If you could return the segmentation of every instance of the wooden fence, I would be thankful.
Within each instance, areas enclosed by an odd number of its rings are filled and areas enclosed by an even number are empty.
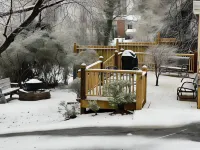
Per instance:
[[[194,73],[195,65],[195,58],[194,54],[176,54],[176,56],[186,57],[190,57],[189,62],[189,71],[190,73]],[[112,56],[112,58],[113,62],[111,66],[115,66],[119,69],[122,69],[122,65],[121,58],[122,52],[120,52]],[[136,54],[138,58],[138,62],[139,68],[142,68],[143,65],[147,65],[145,62],[145,58],[147,54],[143,52],[136,52]],[[154,66],[154,64],[148,64],[148,67],[151,70],[153,70]],[[113,58],[114,57],[116,58]]]
[[[80,53],[81,51],[88,50],[95,50],[98,54],[99,56],[103,56],[104,58],[104,60],[106,60],[113,55],[116,49],[116,46],[102,46],[98,45],[94,46],[89,46],[77,45],[75,42],[74,45],[74,53]]]
[[[160,34],[158,34],[158,35],[154,42],[129,42],[125,43],[123,42],[119,42],[117,39],[116,46],[105,46],[95,45],[91,46],[77,45],[78,44],[74,43],[74,53],[78,53],[85,50],[92,49],[90,50],[95,50],[98,54],[99,56],[103,56],[104,58],[104,60],[106,60],[112,56],[115,53],[116,49],[119,53],[120,52],[123,50],[131,50],[135,52],[145,52],[148,47],[160,44],[174,45],[178,43],[177,42],[175,38],[160,38]]]
[[[84,106],[85,102],[86,101],[88,96],[95,96],[99,97],[98,100],[101,97],[104,97],[103,92],[103,87],[113,82],[123,80],[130,81],[128,82],[132,84],[130,88],[126,88],[126,92],[129,93],[135,93],[136,95],[136,109],[138,110],[142,109],[143,106],[146,102],[147,82],[147,68],[144,67],[142,71],[124,70],[120,70],[100,69],[87,69],[87,67],[83,65],[81,67],[81,101],[83,101],[82,105],[81,103],[82,108],[86,108],[88,106]],[[108,102],[109,101],[105,102],[108,103]]]

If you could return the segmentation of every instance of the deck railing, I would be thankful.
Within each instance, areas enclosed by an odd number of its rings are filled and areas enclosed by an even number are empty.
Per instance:
[[[95,62],[90,65],[86,66],[86,69],[103,69],[103,59],[105,59],[101,56],[100,56],[98,61]],[[81,75],[81,69],[79,69],[78,72],[78,76],[80,79]]]
[[[129,81],[130,84],[131,82],[131,87],[129,90],[127,87],[126,92],[129,93],[135,93],[136,95],[136,109],[138,110],[142,109],[142,108],[146,101],[147,78],[147,68],[143,66],[143,70],[136,71],[130,70],[120,70],[100,69],[87,69],[85,65],[82,65],[81,70],[81,99],[83,100],[87,98],[87,96],[98,96],[103,97],[103,87],[113,82],[122,80]]]
[[[112,56],[107,59],[107,60],[103,62],[103,67],[104,69],[108,67],[109,66],[115,66],[115,54],[112,55]]]

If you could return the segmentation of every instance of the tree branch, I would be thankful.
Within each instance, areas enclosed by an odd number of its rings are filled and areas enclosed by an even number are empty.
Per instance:
[[[25,12],[32,11],[35,7],[35,5],[31,5],[33,6],[27,6],[27,7],[16,10],[13,10],[12,14],[15,14],[20,13],[18,14]],[[44,9],[58,4],[66,0],[60,0],[60,1],[49,4],[43,4],[39,7],[42,9]],[[6,16],[10,15],[10,12],[0,12],[0,16],[1,18]]]
[[[40,8],[42,5],[44,1],[45,0],[38,0],[33,10],[33,11],[29,17],[18,27],[8,36],[6,40],[2,45],[0,48],[0,54],[6,50],[14,40],[15,38],[18,34],[19,33],[23,30],[23,28],[28,26],[38,15],[40,12]]]
[[[10,22],[13,10],[12,8],[13,6],[13,0],[11,0],[10,13],[5,27],[4,32],[3,34],[6,39],[7,39],[7,31],[9,22]]]

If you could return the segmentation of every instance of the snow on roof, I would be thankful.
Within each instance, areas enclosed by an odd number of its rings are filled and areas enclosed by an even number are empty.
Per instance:
[[[129,21],[137,21],[138,19],[133,15],[128,15],[123,18]]]
[[[127,29],[126,31],[126,35],[128,33],[132,33],[136,32],[136,29]]]
[[[30,79],[30,80],[25,83],[41,83],[43,82],[37,79]]]
[[[118,38],[113,38],[115,39],[111,41],[113,42],[110,43],[111,46],[115,46],[117,41],[117,39],[118,39],[119,42],[124,42],[125,40],[125,38]]]
[[[138,18],[134,15],[123,15],[121,16],[116,17],[115,15],[116,19],[114,20],[123,20],[132,21],[136,21],[140,18]]]

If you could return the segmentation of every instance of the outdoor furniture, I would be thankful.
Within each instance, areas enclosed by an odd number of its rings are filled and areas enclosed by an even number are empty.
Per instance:
[[[189,59],[191,58],[187,57],[173,56],[174,57],[170,57],[167,64],[160,67],[160,71],[161,73],[164,72],[162,73],[168,72],[169,74],[174,72],[179,74],[178,75],[178,76],[182,76],[182,74],[185,74],[186,77],[189,77],[189,72],[188,74],[189,66]]]
[[[177,89],[177,100],[181,98],[182,99],[188,99],[186,98],[182,98],[185,96],[189,96],[193,99],[196,99],[197,95],[197,88],[198,80],[198,76],[199,75],[195,74],[194,78],[188,77],[189,78],[184,78],[182,79],[180,84]],[[188,93],[191,94],[193,95],[187,95]]]
[[[2,94],[5,96],[10,95],[10,97],[11,99],[13,94],[17,94],[20,88],[18,87],[11,88],[11,85],[10,78],[4,78],[6,79],[1,79],[0,82],[0,89],[2,90]]]
[[[30,91],[26,91],[22,89],[20,89],[19,92],[19,100],[24,101],[35,101],[39,100],[50,99],[51,97],[50,90],[44,90]]]
[[[125,50],[122,54],[121,60],[122,62],[122,70],[138,70],[138,59],[136,53],[135,53],[131,50]]]

